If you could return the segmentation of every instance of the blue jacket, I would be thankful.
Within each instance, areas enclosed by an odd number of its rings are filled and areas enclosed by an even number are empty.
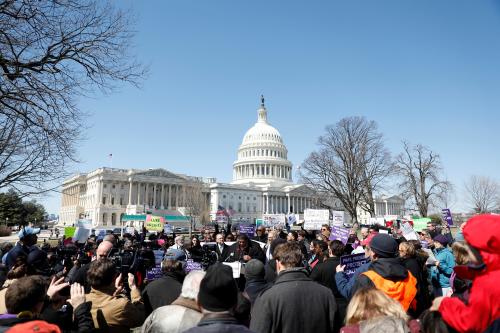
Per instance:
[[[352,296],[351,291],[357,277],[362,273],[367,271],[370,264],[370,260],[368,262],[362,265],[354,272],[353,276],[349,279],[347,275],[343,272],[339,272],[335,274],[335,279],[338,291],[345,298],[349,300]]]
[[[439,267],[433,266],[430,272],[431,276],[431,280],[434,287],[439,288],[447,288],[451,286],[449,281],[455,265],[455,260],[453,255],[449,248],[434,249],[434,254],[439,263]]]

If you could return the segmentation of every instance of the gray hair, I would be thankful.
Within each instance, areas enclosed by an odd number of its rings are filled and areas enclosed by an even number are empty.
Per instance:
[[[181,297],[197,301],[197,297],[199,292],[201,280],[205,277],[205,271],[191,271],[185,278],[182,286],[181,293]]]

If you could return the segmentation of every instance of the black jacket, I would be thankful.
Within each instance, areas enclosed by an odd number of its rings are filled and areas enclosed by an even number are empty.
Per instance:
[[[252,314],[250,330],[261,333],[279,332],[292,333],[307,333],[332,332],[335,328],[335,315],[337,308],[335,299],[330,289],[312,281],[307,275],[307,271],[301,268],[296,268],[287,270],[281,272],[272,287],[264,291],[256,300],[252,309]]]
[[[233,317],[227,314],[206,314],[200,321],[197,326],[185,331],[185,333],[253,333],[248,328],[244,326],[239,324],[237,320]]]
[[[218,258],[218,259],[221,263],[225,258],[223,258],[224,252],[225,250],[227,254],[227,250],[226,249],[230,247],[224,243],[222,251],[220,251],[218,243],[215,250],[217,254]]]
[[[256,299],[260,294],[263,291],[267,289],[273,285],[269,283],[264,279],[257,278],[257,279],[246,280],[246,283],[244,291],[248,297],[250,301],[251,304],[253,305]]]
[[[235,243],[228,247],[223,253],[222,257],[223,257],[222,261],[228,262],[232,262],[239,261],[243,262],[243,255],[249,255],[253,259],[259,260],[264,263],[265,261],[265,254],[257,243],[249,241],[248,247],[242,250],[244,251],[240,251],[238,242]]]
[[[184,273],[172,272],[168,272],[158,279],[149,283],[142,292],[142,297],[145,305],[146,315],[148,315],[154,310],[162,306],[169,305],[178,298],[181,292],[183,280],[184,280]]]
[[[429,308],[430,304],[429,291],[429,285],[426,274],[424,274],[423,267],[419,261],[415,258],[402,258],[401,260],[406,269],[410,271],[413,276],[417,279],[417,296],[416,294],[417,307],[415,311],[411,310],[410,313],[414,318],[418,318],[423,311]]]

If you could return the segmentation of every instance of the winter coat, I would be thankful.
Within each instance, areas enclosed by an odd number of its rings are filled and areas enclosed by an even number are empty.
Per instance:
[[[275,259],[271,259],[266,263],[264,268],[265,270],[265,280],[269,283],[274,283],[277,277],[276,266],[276,261]]]
[[[90,293],[85,298],[92,303],[92,307],[91,311],[95,328],[112,333],[128,333],[131,328],[141,326],[144,320],[144,307],[141,298],[140,292],[135,288],[131,291],[131,301],[124,295],[113,296],[113,290],[97,290],[92,288]]]
[[[373,279],[374,278],[368,275],[375,275],[384,281],[384,285],[387,289],[380,289],[388,296],[398,301],[403,307],[407,311],[415,298],[417,290],[417,281],[401,263],[399,258],[380,258],[371,262],[368,270],[357,277],[352,290],[352,295],[354,295],[359,288],[366,287],[379,288]]]
[[[311,273],[310,278],[315,281],[331,289],[335,297],[337,305],[337,311],[336,318],[337,322],[336,327],[339,328],[343,325],[343,321],[345,317],[346,313],[347,305],[347,299],[342,296],[338,290],[335,280],[335,276],[336,268],[340,263],[340,258],[336,257],[328,257],[324,262],[317,264]]]
[[[259,333],[282,332],[288,333],[331,332],[335,330],[335,315],[337,308],[334,296],[330,289],[319,284],[311,280],[307,275],[307,270],[300,268],[292,268],[279,273],[277,278],[273,286],[262,293],[257,299],[252,309],[252,314],[250,326],[251,330]]]
[[[239,243],[237,242],[233,244],[226,249],[224,251],[222,256],[224,261],[228,262],[241,261],[243,262],[243,255],[249,255],[253,259],[259,260],[263,263],[265,263],[265,255],[259,244],[251,241],[249,241],[248,247],[240,251],[239,247]]]
[[[439,311],[442,315],[443,320],[453,328],[459,332],[483,332],[495,319],[500,318],[500,235],[500,216],[494,215],[478,215],[469,220],[463,230],[465,239],[469,245],[479,251],[485,266],[483,269],[475,268],[470,268],[461,272],[456,270],[457,274],[462,278],[473,280],[469,296],[469,300],[467,304],[463,302],[458,298],[450,297],[445,297],[440,304]]]
[[[415,318],[418,318],[423,311],[429,308],[429,289],[427,277],[424,273],[422,264],[420,263],[418,259],[414,257],[408,258],[402,258],[401,260],[403,264],[412,274],[417,280],[417,294],[415,298],[417,302],[415,310],[412,310],[410,314]]]
[[[154,310],[162,306],[169,305],[178,298],[181,292],[182,285],[185,275],[183,272],[167,272],[160,278],[149,283],[144,289],[142,293],[142,297],[147,315],[151,313]]]
[[[343,272],[339,272],[335,273],[335,279],[338,291],[344,297],[349,300],[353,296],[352,289],[357,278],[360,274],[367,271],[370,265],[370,262],[366,262],[368,263],[363,264],[355,270],[354,274],[350,278]]]
[[[431,281],[435,289],[436,288],[450,288],[450,277],[453,272],[453,268],[455,265],[455,260],[453,255],[449,248],[440,248],[433,251],[436,258],[439,262],[439,266],[431,267]]]
[[[236,319],[228,314],[208,314],[203,316],[198,325],[184,332],[187,333],[254,333],[246,327],[242,325],[240,325]]]
[[[170,305],[160,307],[153,311],[146,319],[141,329],[141,333],[179,333],[196,326],[201,319],[202,315],[196,301],[187,298],[179,297]]]
[[[257,279],[246,280],[246,284],[245,287],[244,292],[247,296],[252,306],[253,305],[256,299],[260,294],[262,291],[272,286],[272,284],[268,283],[265,279],[261,279],[257,278]]]

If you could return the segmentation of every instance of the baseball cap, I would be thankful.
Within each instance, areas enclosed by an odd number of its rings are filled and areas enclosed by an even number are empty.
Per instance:
[[[19,231],[18,236],[21,240],[23,238],[26,236],[40,233],[40,228],[33,228],[28,226],[23,228]]]

